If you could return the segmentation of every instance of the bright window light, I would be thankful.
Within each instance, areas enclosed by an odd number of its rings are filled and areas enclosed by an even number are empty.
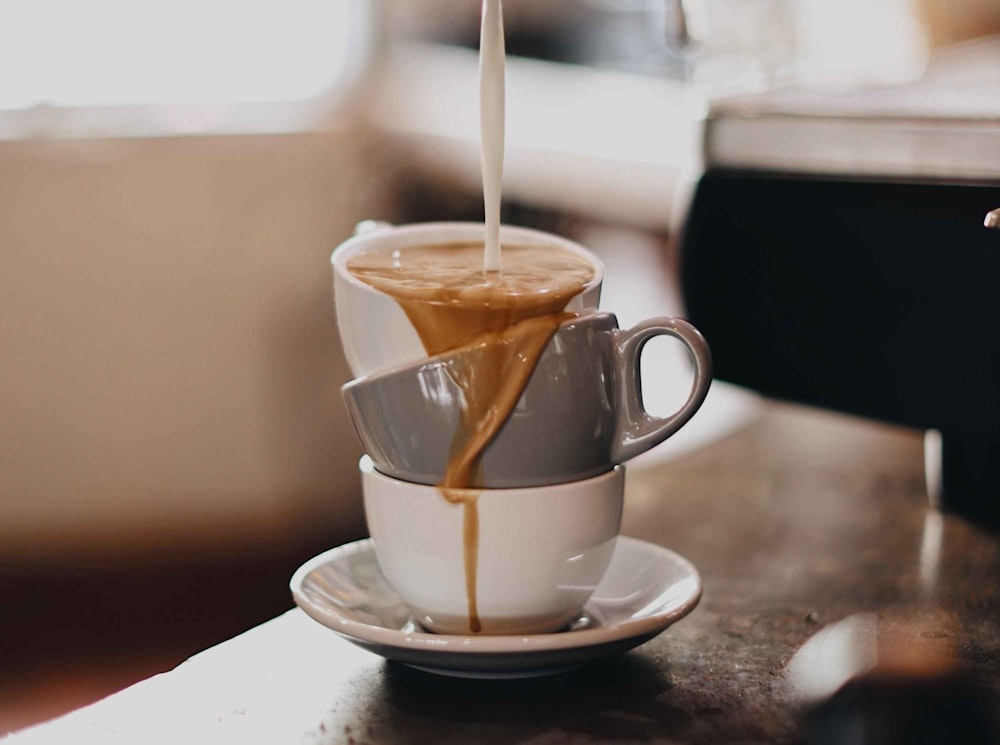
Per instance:
[[[348,70],[357,35],[368,32],[357,12],[358,0],[0,0],[0,109],[21,109],[44,104],[60,107],[177,104],[223,104],[301,100],[329,91]]]

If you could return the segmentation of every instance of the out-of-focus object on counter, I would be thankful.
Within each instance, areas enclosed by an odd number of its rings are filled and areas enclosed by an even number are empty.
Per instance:
[[[773,395],[936,432],[928,441],[930,491],[952,509],[1000,525],[1000,298],[995,289],[1000,270],[1000,233],[984,228],[984,216],[1000,202],[1000,41],[994,38],[938,52],[922,81],[843,94],[793,90],[717,103],[705,129],[706,167],[692,194],[679,254],[689,316],[705,332],[715,352],[718,377]]]
[[[953,743],[992,745],[1000,740],[995,695],[956,658],[953,629],[942,630],[939,618],[932,623],[908,618],[865,613],[853,615],[823,628],[799,648],[786,667],[786,679],[791,695],[803,705],[803,732],[808,745],[949,745]]]
[[[907,80],[920,75],[926,62],[926,37],[913,0],[742,0],[663,0],[663,20],[668,50],[683,63],[684,77],[714,95],[769,88],[792,83],[808,83],[829,86]],[[603,0],[608,5],[616,0]]]

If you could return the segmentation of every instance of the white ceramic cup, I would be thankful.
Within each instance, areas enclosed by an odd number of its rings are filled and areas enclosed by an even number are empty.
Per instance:
[[[625,473],[623,465],[591,479],[541,487],[477,490],[478,549],[475,554],[475,601],[482,634],[527,634],[552,632],[564,628],[577,616],[603,576],[609,564],[620,527]],[[402,481],[378,473],[366,455],[360,462],[367,522],[382,572],[421,625],[433,631],[452,634],[472,634],[465,554],[466,505],[448,502],[437,487]]]
[[[425,245],[446,245],[484,241],[486,227],[481,223],[425,223],[397,226],[377,223],[374,229],[359,234],[339,246],[331,256],[337,322],[347,362],[355,378],[393,367],[425,359],[427,355],[416,332],[400,306],[389,296],[354,278],[347,270],[347,263],[351,257],[363,252],[397,249]],[[530,229],[501,225],[501,243],[512,245],[547,245],[559,247],[586,258],[594,267],[595,276],[582,293],[571,301],[566,309],[572,311],[597,308],[604,274],[603,265],[595,255],[577,243],[556,235]]]

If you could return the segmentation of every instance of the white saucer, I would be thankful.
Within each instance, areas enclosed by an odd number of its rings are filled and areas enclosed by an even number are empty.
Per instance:
[[[619,537],[608,571],[576,622],[563,632],[521,636],[457,636],[425,632],[413,623],[408,610],[381,574],[370,539],[362,540],[327,551],[300,567],[289,582],[296,604],[314,619],[355,644],[386,658],[439,674],[466,677],[528,677],[557,673],[629,649],[646,642],[692,611],[701,597],[701,580],[694,566],[683,557],[663,547],[632,538]]]

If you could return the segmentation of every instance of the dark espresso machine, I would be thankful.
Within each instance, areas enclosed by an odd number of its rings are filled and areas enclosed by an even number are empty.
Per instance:
[[[945,507],[996,527],[1000,525],[1000,230],[989,229],[1000,222],[1000,162],[1000,40],[986,40],[936,62],[920,82],[860,93],[831,95],[797,90],[715,105],[705,124],[705,168],[693,191],[679,241],[681,279],[689,317],[704,332],[713,349],[718,377],[774,396],[928,431],[929,490]]]

